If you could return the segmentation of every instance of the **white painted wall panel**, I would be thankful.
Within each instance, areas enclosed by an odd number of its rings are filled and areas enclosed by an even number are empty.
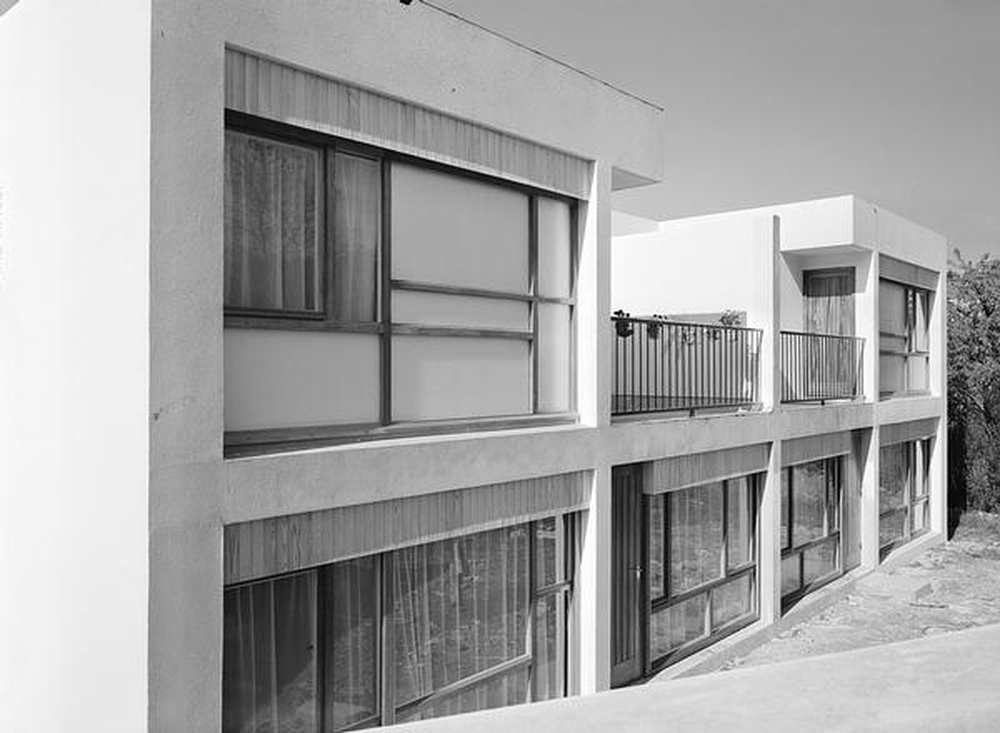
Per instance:
[[[377,336],[365,334],[241,329],[225,329],[225,426],[227,431],[356,423],[377,421],[379,414],[379,348]]]
[[[528,329],[529,306],[527,302],[398,290],[392,294],[392,316],[395,323],[411,323],[434,326],[458,326],[475,328],[479,327],[524,330]]]
[[[448,285],[525,293],[528,281],[528,197],[519,192],[465,178],[403,164],[393,164],[392,171],[392,271],[394,278]]]
[[[394,420],[423,420],[525,414],[531,412],[529,342],[524,340],[452,337],[394,336],[393,341],[392,372],[392,394],[393,416]]]

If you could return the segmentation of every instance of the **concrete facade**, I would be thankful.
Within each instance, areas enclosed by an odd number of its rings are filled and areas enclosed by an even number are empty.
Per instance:
[[[777,331],[798,325],[781,304],[795,296],[800,268],[849,263],[866,272],[857,300],[858,334],[878,343],[878,253],[944,273],[942,239],[853,198],[755,211],[669,225],[612,243],[611,191],[664,177],[662,109],[428,6],[393,2],[104,0],[68,14],[66,1],[19,2],[0,21],[0,89],[24,100],[17,113],[3,116],[2,154],[15,164],[1,172],[3,266],[0,316],[5,349],[42,355],[28,362],[3,360],[3,488],[26,475],[40,478],[4,519],[4,558],[18,584],[52,610],[39,615],[31,605],[4,609],[15,675],[5,686],[5,730],[65,729],[76,719],[99,720],[105,730],[218,732],[222,717],[223,606],[226,528],[250,522],[409,499],[475,487],[584,472],[589,500],[578,517],[568,689],[589,694],[612,686],[612,477],[614,467],[768,443],[770,465],[759,503],[759,618],[748,630],[772,623],[781,613],[778,525],[782,441],[857,430],[869,439],[864,484],[862,572],[878,563],[878,433],[885,424],[937,419],[931,502],[932,533],[945,528],[944,277],[940,277],[931,324],[931,394],[878,402],[876,348],[866,350],[864,401],[783,409],[777,396]],[[237,49],[586,161],[588,183],[575,208],[574,418],[570,424],[464,429],[227,458],[224,445],[224,147],[227,49]],[[641,313],[744,309],[750,325],[763,329],[760,410],[737,414],[655,415],[626,420],[612,419],[614,331],[608,315],[618,307]],[[17,560],[26,547],[56,575],[40,579]],[[45,514],[58,503],[60,523],[43,530],[23,519]],[[29,324],[7,306],[37,302]],[[50,74],[39,79],[21,74],[26,59]],[[73,212],[71,226],[56,226],[53,207]],[[54,707],[43,696],[53,688],[68,692]],[[47,131],[55,146],[24,145]],[[672,225],[690,245],[670,247]],[[65,453],[51,461],[52,430]],[[377,148],[394,144],[371,136],[361,141]],[[62,120],[43,118],[38,109],[62,111]],[[68,595],[79,612],[62,613]]]

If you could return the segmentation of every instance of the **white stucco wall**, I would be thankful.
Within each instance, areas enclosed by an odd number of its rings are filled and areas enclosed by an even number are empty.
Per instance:
[[[84,730],[132,733],[145,729],[147,710],[148,402],[149,66],[149,3],[138,0],[24,0],[0,16],[0,354],[0,574],[3,586],[0,620],[0,729],[8,733]]]
[[[580,209],[576,339],[578,408],[584,426],[608,422],[610,379],[607,288],[612,168],[653,179],[662,177],[664,144],[662,111],[598,81],[427,6],[363,0],[229,0],[207,3],[190,0],[155,0],[152,26],[151,403],[159,419],[151,426],[150,731],[217,731],[221,714],[222,526],[267,505],[267,512],[284,514],[449,488],[543,474],[559,465],[568,465],[565,432],[555,429],[526,432],[517,438],[453,436],[419,439],[417,452],[370,445],[312,451],[236,464],[223,460],[222,159],[225,45],[233,45],[595,160],[592,200]],[[606,614],[596,613],[582,619],[591,649],[605,649]],[[575,469],[595,462],[579,443],[571,443]]]

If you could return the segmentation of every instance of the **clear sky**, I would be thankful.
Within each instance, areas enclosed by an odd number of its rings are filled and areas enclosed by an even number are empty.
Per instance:
[[[663,184],[616,195],[616,209],[660,219],[853,192],[943,234],[967,256],[987,252],[1000,257],[1000,0],[429,0],[665,107],[667,114],[667,179]]]

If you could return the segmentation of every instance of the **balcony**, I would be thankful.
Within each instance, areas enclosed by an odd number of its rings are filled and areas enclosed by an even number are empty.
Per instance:
[[[787,331],[780,332],[781,367],[781,403],[820,402],[857,399],[863,395],[863,361],[864,339],[859,337]]]
[[[612,393],[612,414],[617,416],[659,412],[708,410],[747,407],[759,403],[759,360],[762,330],[719,324],[688,323],[655,318],[632,318],[626,314],[613,316],[615,348]]]

